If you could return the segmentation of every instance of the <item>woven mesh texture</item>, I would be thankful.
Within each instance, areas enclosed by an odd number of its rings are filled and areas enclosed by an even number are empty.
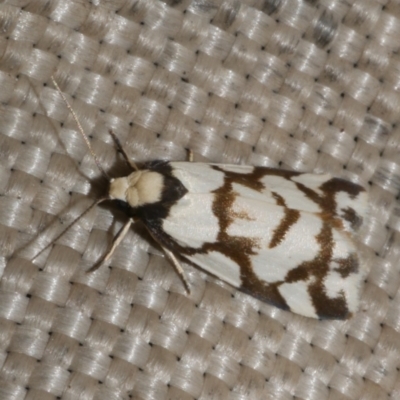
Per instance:
[[[177,0],[162,1],[152,0],[9,0],[0,4],[0,399],[262,399],[375,400],[400,399],[400,52],[400,4],[398,0]],[[128,154],[136,161],[159,159],[185,160],[187,147],[194,151],[195,160],[268,166],[302,171],[327,172],[365,185],[370,192],[371,215],[360,235],[371,268],[363,290],[361,311],[348,321],[315,321],[280,310],[240,292],[192,266],[184,264],[193,291],[189,297],[175,271],[142,227],[136,224],[108,263],[92,274],[85,273],[106,250],[125,220],[123,215],[107,203],[93,209],[36,259],[31,259],[105,191],[107,184],[93,161],[69,111],[49,78],[53,75],[72,106],[105,170],[113,177],[127,170],[107,130],[116,132]]]

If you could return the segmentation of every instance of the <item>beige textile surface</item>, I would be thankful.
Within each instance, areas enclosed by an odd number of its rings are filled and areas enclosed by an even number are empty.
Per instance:
[[[259,0],[138,0],[78,1],[12,0],[0,2],[0,274],[0,399],[330,399],[400,399],[400,205],[400,4],[398,0],[323,0],[319,1]],[[158,159],[185,160],[187,147],[193,149],[196,160],[269,166],[302,171],[327,172],[365,185],[370,192],[371,215],[360,236],[371,268],[363,291],[361,311],[348,321],[315,321],[274,308],[236,290],[190,265],[184,264],[193,290],[189,297],[173,268],[141,226],[135,226],[107,264],[91,275],[84,272],[103,254],[124,222],[123,214],[106,204],[90,212],[33,262],[31,257],[44,247],[105,190],[106,183],[98,171],[67,108],[50,79],[52,73],[69,100],[102,163],[112,177],[127,171],[107,131],[113,128],[133,160],[140,161]]]

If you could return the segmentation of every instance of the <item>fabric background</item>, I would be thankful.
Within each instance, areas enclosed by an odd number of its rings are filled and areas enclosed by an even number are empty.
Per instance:
[[[400,399],[400,201],[400,4],[398,0],[290,0],[138,0],[78,1],[13,0],[0,2],[0,393],[0,399],[321,399]],[[274,308],[238,291],[194,267],[184,264],[193,290],[189,297],[173,268],[141,226],[135,226],[107,264],[91,275],[84,272],[103,254],[124,222],[123,215],[106,203],[92,210],[36,259],[31,259],[106,190],[107,184],[89,154],[71,114],[52,84],[51,74],[67,96],[106,171],[112,176],[127,172],[107,130],[116,132],[129,155],[136,161],[158,159],[185,160],[187,147],[194,151],[195,160],[268,166],[301,171],[326,172],[366,185],[370,194],[371,214],[360,235],[370,270],[364,287],[360,312],[348,321],[315,321]]]

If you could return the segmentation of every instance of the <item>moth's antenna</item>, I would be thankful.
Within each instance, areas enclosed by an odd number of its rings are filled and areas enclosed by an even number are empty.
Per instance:
[[[132,161],[131,161],[123,148],[119,139],[111,129],[110,128],[109,132],[114,141],[116,146],[118,150],[122,155],[125,161],[133,170],[138,171],[139,171],[139,169],[136,164]]]
[[[100,172],[110,181],[110,178],[101,165],[100,161],[95,153],[92,148],[89,140],[81,125],[75,112],[69,103],[64,94],[61,90],[55,79],[53,75],[52,74],[51,79],[55,87],[61,96],[67,107],[71,113],[86,144]]]
[[[31,260],[32,261],[33,261],[38,257],[48,248],[55,242],[63,236],[79,219],[86,215],[89,211],[102,202],[106,200],[109,200],[109,197],[105,197],[100,199],[95,202],[90,206],[81,214],[72,221],[62,232],[47,245],[36,254]]]

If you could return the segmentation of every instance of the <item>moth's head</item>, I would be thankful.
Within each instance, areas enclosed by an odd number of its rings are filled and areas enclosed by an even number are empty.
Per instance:
[[[133,208],[149,204],[155,203],[161,200],[164,183],[164,178],[160,173],[147,170],[138,170],[125,177],[110,179],[109,198],[112,199],[117,199],[125,202]]]

